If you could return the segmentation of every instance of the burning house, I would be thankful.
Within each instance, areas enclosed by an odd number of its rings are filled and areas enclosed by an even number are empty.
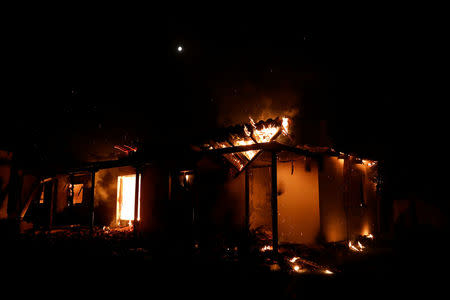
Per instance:
[[[159,154],[124,145],[115,148],[127,154],[119,160],[97,162],[48,176],[22,181],[22,197],[17,197],[15,210],[9,202],[7,211],[2,200],[2,217],[25,219],[37,226],[49,227],[62,224],[75,224],[134,229],[142,235],[165,231],[175,225],[182,228],[196,225],[217,228],[229,227],[239,231],[261,231],[270,236],[275,250],[282,244],[313,244],[319,241],[332,242],[351,240],[358,236],[378,232],[380,199],[377,193],[377,162],[338,152],[330,148],[295,145],[289,131],[291,120],[285,117],[256,122],[251,119],[249,123],[224,129],[221,133],[197,147],[193,147],[185,155]],[[12,168],[2,163],[2,198]]]
[[[238,227],[244,227],[248,230],[261,230],[273,238],[273,250],[281,244],[313,244],[319,241],[326,242],[336,242],[349,240],[378,231],[380,208],[380,198],[377,192],[378,177],[376,161],[362,159],[357,156],[337,152],[330,148],[293,145],[289,132],[290,119],[286,118],[278,118],[274,120],[261,121],[256,123],[251,119],[249,124],[229,128],[220,136],[203,145],[202,152],[223,157],[230,167],[230,171],[225,181],[217,184],[212,190],[218,190],[211,219],[211,223],[228,222]],[[207,201],[208,193],[198,201]],[[205,171],[199,168],[199,177]]]

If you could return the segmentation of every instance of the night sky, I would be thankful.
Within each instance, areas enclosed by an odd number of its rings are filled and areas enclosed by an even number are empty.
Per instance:
[[[435,180],[428,179],[439,168],[429,162],[445,143],[442,96],[436,95],[437,88],[443,80],[440,75],[444,62],[444,36],[439,17],[431,18],[423,12],[410,13],[405,10],[389,13],[365,9],[358,13],[311,16],[307,12],[287,9],[281,13],[239,13],[238,9],[230,13],[169,13],[157,18],[117,14],[103,16],[88,23],[80,16],[73,21],[73,29],[67,37],[69,51],[61,63],[72,84],[72,96],[62,92],[58,100],[48,100],[59,89],[47,83],[25,86],[32,100],[27,105],[15,93],[22,86],[6,88],[2,102],[4,109],[2,128],[8,127],[2,145],[19,150],[30,160],[53,161],[66,164],[82,160],[111,159],[118,152],[112,149],[113,144],[143,142],[148,144],[175,145],[190,143],[210,134],[217,128],[248,121],[248,116],[258,117],[269,111],[275,115],[286,112],[293,115],[294,123],[304,125],[301,142],[317,143],[316,134],[320,120],[327,120],[329,139],[337,149],[361,153],[367,156],[386,160],[391,167],[390,176],[396,178],[399,185],[419,187],[421,194],[433,193]],[[176,51],[182,45],[183,51]]]

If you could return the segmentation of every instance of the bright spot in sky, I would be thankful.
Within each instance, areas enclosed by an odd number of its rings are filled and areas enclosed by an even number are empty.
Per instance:
[[[178,46],[177,50],[178,52],[182,52],[183,51],[183,47],[182,46]]]

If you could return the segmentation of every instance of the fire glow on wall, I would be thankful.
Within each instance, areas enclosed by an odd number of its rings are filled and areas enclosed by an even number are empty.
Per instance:
[[[120,225],[120,221],[128,221],[129,224],[134,219],[135,198],[136,182],[136,175],[126,175],[124,176],[118,176],[117,187],[117,201],[116,220],[118,225]],[[140,220],[140,191],[139,189],[138,200],[138,215],[137,219]],[[141,176],[139,176],[139,187],[141,184]]]

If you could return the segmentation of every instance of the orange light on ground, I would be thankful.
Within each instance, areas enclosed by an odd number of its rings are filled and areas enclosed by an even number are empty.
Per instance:
[[[124,176],[118,176],[117,198],[117,202],[116,219],[118,225],[121,220],[126,220],[130,223],[134,218],[135,199],[136,179],[136,175],[128,175]],[[140,191],[139,189],[138,198],[138,220],[140,220]],[[141,176],[139,176],[139,187],[141,182]]]

